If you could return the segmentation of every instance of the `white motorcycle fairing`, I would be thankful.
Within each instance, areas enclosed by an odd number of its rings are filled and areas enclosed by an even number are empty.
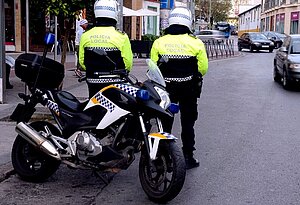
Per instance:
[[[177,138],[173,135],[169,133],[163,132],[159,132],[157,133],[151,133],[148,135],[150,152],[150,159],[155,161],[157,152],[159,145],[159,141],[162,140],[177,140]]]
[[[108,126],[122,117],[130,113],[130,112],[127,111],[119,107],[114,103],[104,96],[102,93],[103,90],[108,89],[107,87],[103,89],[102,89],[91,98],[88,103],[84,109],[85,110],[86,110],[94,106],[100,106],[107,110],[106,114],[105,115],[97,126],[96,129],[104,129]]]

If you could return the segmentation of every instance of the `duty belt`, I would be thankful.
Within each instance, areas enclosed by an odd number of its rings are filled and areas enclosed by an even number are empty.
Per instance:
[[[187,76],[189,77],[177,78],[170,78],[166,77],[164,78],[166,82],[184,82],[192,80],[192,77],[194,76]]]
[[[113,83],[120,82],[124,82],[124,80],[119,78],[87,78],[87,82],[92,84],[103,83]]]

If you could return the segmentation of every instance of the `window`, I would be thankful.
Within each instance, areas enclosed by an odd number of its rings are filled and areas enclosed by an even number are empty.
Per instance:
[[[5,12],[5,41],[6,45],[14,45],[15,39],[15,35],[14,12],[14,1],[9,0],[5,0],[4,2]]]
[[[290,32],[292,34],[298,34],[299,32],[299,12],[291,12],[291,17]]]
[[[150,34],[157,35],[157,16],[148,16],[147,19],[147,33]],[[148,6],[147,10],[148,9],[152,11],[155,11],[156,13],[157,9],[158,8],[154,7]]]

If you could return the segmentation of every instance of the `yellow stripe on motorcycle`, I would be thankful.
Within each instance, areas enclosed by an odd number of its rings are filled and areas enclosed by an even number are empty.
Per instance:
[[[100,92],[104,92],[106,90],[111,88],[115,88],[120,89],[113,85],[109,85],[105,87],[100,90]]]
[[[95,104],[98,104],[99,103],[97,99],[94,97],[90,100]]]
[[[155,160],[156,158],[157,153],[159,145],[159,141],[162,140],[166,140],[164,139],[171,140],[176,140],[177,138],[173,135],[169,133],[161,132],[159,133],[151,133],[148,135],[149,149],[150,149],[149,151],[150,159]]]
[[[149,137],[153,138],[166,139],[177,139],[175,136],[169,133],[163,132],[159,132],[161,133],[151,133],[150,132]]]

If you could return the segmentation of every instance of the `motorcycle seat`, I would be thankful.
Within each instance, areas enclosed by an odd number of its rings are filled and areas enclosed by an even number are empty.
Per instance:
[[[80,110],[81,108],[81,104],[80,102],[75,96],[68,92],[64,91],[60,91],[56,93],[55,92],[54,97],[55,99],[59,105],[60,106],[70,111],[74,111],[76,112]]]

